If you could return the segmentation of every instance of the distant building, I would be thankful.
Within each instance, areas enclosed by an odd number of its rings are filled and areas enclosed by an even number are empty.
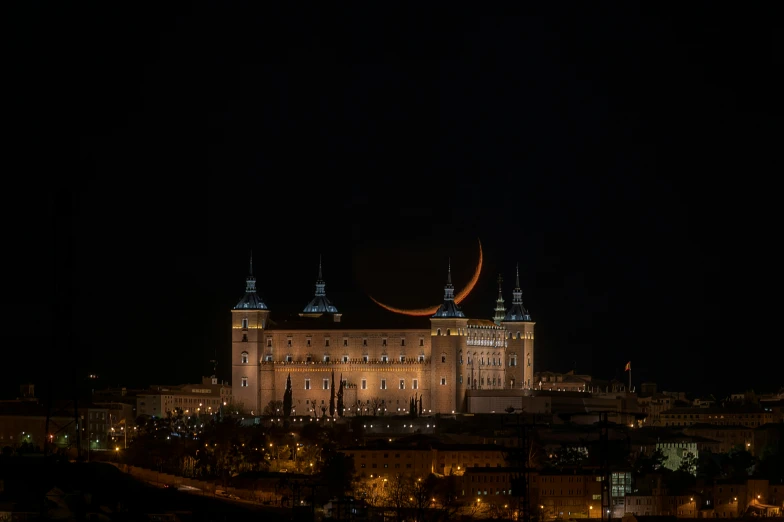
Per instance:
[[[203,377],[201,384],[183,384],[174,386],[162,385],[155,385],[144,391],[137,394],[137,414],[161,418],[178,409],[184,414],[197,415],[204,415],[217,414],[223,406],[228,406],[232,401],[232,389],[226,382],[219,382],[217,378],[213,377]]]

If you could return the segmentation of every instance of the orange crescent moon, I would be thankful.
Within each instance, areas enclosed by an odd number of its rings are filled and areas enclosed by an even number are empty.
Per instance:
[[[433,307],[417,309],[401,309],[390,306],[379,301],[372,296],[368,295],[373,302],[385,309],[394,313],[412,316],[431,316],[435,314],[440,306],[440,304]],[[479,250],[479,257],[477,266],[474,274],[472,278],[468,283],[455,297],[455,301],[458,305],[469,295],[478,281],[481,272],[483,261],[483,254],[481,242],[478,238]]]

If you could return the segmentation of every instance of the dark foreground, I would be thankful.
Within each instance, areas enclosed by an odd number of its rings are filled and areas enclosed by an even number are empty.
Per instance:
[[[240,521],[249,520],[282,521],[291,519],[289,511],[246,503],[242,503],[170,488],[164,488],[138,481],[109,464],[97,463],[46,462],[39,456],[0,457],[0,480],[3,486],[0,490],[0,519],[23,520],[42,520],[55,519],[121,521],[175,520],[188,521]]]

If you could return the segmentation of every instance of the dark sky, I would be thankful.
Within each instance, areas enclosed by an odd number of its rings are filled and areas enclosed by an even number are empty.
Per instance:
[[[275,314],[298,313],[312,297],[319,255],[323,255],[327,294],[346,316],[377,322],[389,317],[365,297],[367,291],[398,306],[419,307],[439,303],[449,257],[457,287],[467,282],[476,262],[476,238],[484,243],[485,263],[478,286],[463,304],[468,316],[491,318],[501,272],[508,305],[518,262],[525,303],[537,323],[537,370],[574,370],[603,378],[626,378],[622,367],[631,359],[636,382],[655,381],[664,389],[710,393],[777,390],[783,383],[774,361],[779,351],[779,190],[781,138],[781,30],[767,4],[546,3],[483,11],[452,4],[439,7],[388,5],[381,9],[273,11],[231,3],[201,7],[158,4],[155,10],[107,4],[27,3],[16,17],[11,60],[6,66],[6,188],[3,192],[5,319],[3,330],[5,394],[14,394],[19,381],[60,382],[70,374],[98,373],[102,384],[137,386],[192,381],[211,372],[208,360],[218,357],[218,375],[228,380],[230,308],[241,298],[251,249],[260,293]]]

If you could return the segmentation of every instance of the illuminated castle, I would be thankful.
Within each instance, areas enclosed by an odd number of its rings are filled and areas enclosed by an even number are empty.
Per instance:
[[[270,310],[257,293],[251,260],[250,273],[246,280],[245,294],[232,310],[232,392],[234,399],[247,413],[260,414],[271,401],[282,401],[288,377],[291,378],[293,415],[322,415],[329,412],[330,388],[344,382],[343,402],[346,415],[371,414],[376,407],[386,414],[408,414],[411,398],[421,398],[423,413],[466,412],[466,392],[471,389],[530,389],[533,381],[534,357],[534,323],[523,305],[518,270],[511,309],[504,308],[500,279],[494,319],[468,319],[456,302],[449,268],[442,303],[434,315],[417,328],[391,328],[351,327],[327,297],[320,262],[315,295],[294,321],[276,321],[270,317]]]

